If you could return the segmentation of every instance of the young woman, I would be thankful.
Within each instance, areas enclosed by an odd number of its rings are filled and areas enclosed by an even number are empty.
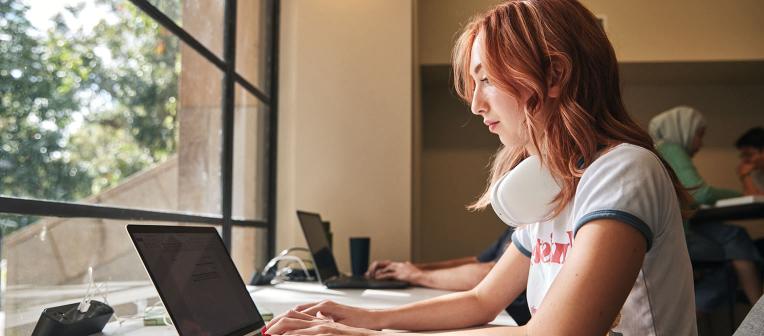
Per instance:
[[[690,198],[653,150],[651,138],[627,115],[621,99],[616,58],[609,41],[592,14],[575,0],[521,0],[504,2],[473,20],[466,28],[455,47],[453,65],[456,90],[492,133],[497,134],[503,145],[495,157],[488,188],[472,207],[481,209],[491,204],[499,217],[512,226],[520,225],[500,261],[474,289],[390,309],[370,310],[340,305],[330,301],[300,306],[268,323],[266,333],[274,335],[377,335],[391,329],[415,331],[457,329],[487,324],[527,287],[527,300],[533,316],[526,326],[484,328],[443,333],[454,335],[696,335],[692,272],[682,226],[682,209]]]
[[[717,200],[727,198],[741,196],[740,192],[710,186],[699,174],[692,160],[693,156],[701,149],[706,128],[706,120],[700,112],[690,106],[677,106],[654,117],[649,124],[649,133],[654,140],[656,149],[677,175],[679,180],[686,188],[690,188],[694,201],[698,204],[714,205]],[[715,222],[703,222],[691,225],[687,230],[687,239],[690,256],[695,261],[703,261],[716,258],[730,261],[736,273],[739,284],[752,305],[756,303],[762,295],[762,282],[756,265],[764,262],[748,233],[741,227]],[[726,278],[713,276],[699,282],[696,294],[696,306],[700,312],[709,312],[725,303],[730,295],[727,291]],[[713,255],[721,252],[719,256]]]

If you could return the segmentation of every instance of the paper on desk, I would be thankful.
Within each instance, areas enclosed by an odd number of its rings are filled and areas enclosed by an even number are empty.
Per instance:
[[[362,292],[361,297],[380,297],[387,298],[391,297],[398,298],[408,298],[412,296],[411,294],[407,292],[388,290],[381,290],[367,289]]]
[[[756,195],[749,195],[747,196],[737,197],[733,198],[721,199],[716,202],[716,207],[723,207],[728,206],[748,204],[759,203],[764,203],[764,196]]]

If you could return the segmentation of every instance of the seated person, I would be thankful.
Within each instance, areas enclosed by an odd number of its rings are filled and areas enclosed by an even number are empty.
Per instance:
[[[462,291],[471,289],[480,282],[495,264],[500,257],[511,240],[513,229],[508,227],[493,244],[479,255],[447,260],[438,262],[415,264],[409,262],[375,261],[370,264],[366,276],[373,279],[392,279],[405,281],[417,286],[454,291]]]
[[[684,187],[688,189],[694,198],[696,204],[712,205],[719,199],[741,196],[739,192],[714,187],[707,184],[699,174],[692,160],[701,147],[706,125],[704,117],[692,107],[679,106],[659,114],[650,121],[649,132],[654,140],[657,151],[673,170]],[[698,260],[698,256],[707,256],[714,243],[718,244],[716,250],[723,254],[719,259],[731,261],[741,287],[752,305],[762,296],[762,283],[755,263],[762,263],[762,258],[746,231],[739,227],[716,222],[693,223],[687,230],[687,243],[691,259]],[[717,295],[712,298],[701,291],[696,292],[696,306],[699,311],[710,311],[724,295]],[[723,289],[725,284],[721,283],[711,288]]]
[[[746,195],[764,195],[764,128],[760,127],[756,127],[749,130],[738,139],[735,144],[740,153],[741,162],[738,169],[738,173]]]
[[[506,251],[484,279],[473,289],[388,308],[351,307],[328,301],[301,305],[269,322],[264,331],[274,335],[385,335],[392,329],[432,334],[468,336],[511,335],[697,335],[693,295],[692,268],[684,240],[682,214],[692,199],[657,154],[650,138],[624,110],[615,52],[597,18],[578,1],[542,0],[511,0],[500,3],[467,23],[454,49],[453,73],[455,90],[502,144],[491,164],[491,177],[472,209],[483,209],[490,205],[504,223],[517,228]],[[532,318],[525,326],[489,326],[464,330],[489,323],[525,289]]]
[[[490,271],[502,255],[511,242],[511,238],[514,228],[507,228],[495,242],[478,256],[472,256],[430,263],[414,264],[410,262],[376,261],[372,262],[365,276],[374,279],[392,279],[405,281],[417,286],[454,291],[465,291],[474,288]],[[524,293],[505,309],[519,325],[524,325],[530,319],[530,315]]]

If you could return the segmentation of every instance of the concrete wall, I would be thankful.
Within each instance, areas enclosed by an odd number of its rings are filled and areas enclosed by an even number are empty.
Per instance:
[[[411,210],[412,70],[413,5],[411,0],[372,0],[352,3],[327,0],[288,0],[282,2],[280,77],[279,153],[277,247],[281,249],[305,244],[295,214],[296,209],[320,212],[324,219],[331,222],[335,245],[335,253],[341,271],[349,271],[348,238],[352,236],[371,236],[371,258],[409,259],[410,255]]]
[[[760,34],[764,29],[764,2],[757,0],[737,0],[726,2],[710,0],[675,0],[671,1],[651,0],[636,1],[582,0],[581,2],[597,15],[606,17],[606,29],[620,60],[624,62],[667,61],[707,61],[764,59],[764,44]],[[468,18],[500,2],[500,0],[419,0],[418,22],[419,30],[419,64],[445,64],[449,62],[454,39],[461,26]]]
[[[421,174],[417,175],[422,185],[420,196],[420,216],[414,228],[419,233],[413,243],[417,252],[413,258],[418,261],[433,261],[475,255],[496,239],[506,227],[493,213],[490,208],[484,211],[472,212],[466,210],[466,206],[477,198],[485,186],[488,170],[487,164],[500,143],[496,136],[487,132],[481,120],[470,112],[468,107],[457,98],[449,87],[449,66],[423,66],[421,70],[422,84],[422,121]]]
[[[130,242],[124,227],[127,222],[119,221],[83,218],[43,218],[37,222],[21,229],[5,237],[3,241],[3,255],[7,260],[7,284],[11,289],[17,285],[53,285],[81,283],[89,266],[94,267],[94,273],[100,281],[111,279],[117,281],[148,280],[146,273]],[[84,201],[88,203],[95,203],[153,209],[177,209],[177,194],[176,185],[178,170],[178,159],[174,156],[154,168],[129,178],[122,184]],[[8,311],[14,311],[12,305],[7,307]]]

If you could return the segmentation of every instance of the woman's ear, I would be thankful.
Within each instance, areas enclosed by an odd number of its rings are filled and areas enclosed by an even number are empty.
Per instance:
[[[564,75],[565,68],[563,64],[563,60],[558,58],[552,57],[547,74],[547,96],[551,98],[557,98],[560,96],[561,86],[562,81],[565,76]]]

